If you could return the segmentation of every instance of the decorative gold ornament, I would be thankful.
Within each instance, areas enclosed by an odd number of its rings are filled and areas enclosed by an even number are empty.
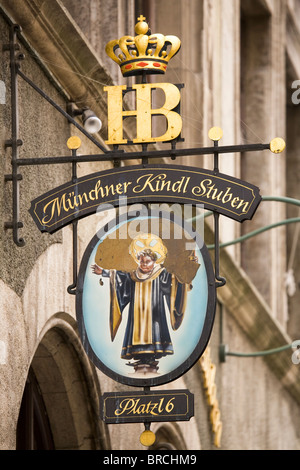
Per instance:
[[[130,254],[138,265],[139,263],[139,254],[145,250],[151,250],[156,256],[156,264],[162,264],[167,256],[167,249],[159,236],[149,233],[141,233],[132,240],[129,250]]]
[[[69,138],[67,142],[67,145],[69,149],[76,149],[80,148],[81,144],[81,139],[77,136],[73,136]]]
[[[135,27],[135,32],[138,36],[124,36],[119,39],[108,42],[105,49],[108,56],[118,64],[124,77],[146,73],[149,74],[164,74],[170,59],[179,51],[181,44],[180,39],[172,35],[165,36],[162,34],[152,34],[147,23],[144,16],[140,15],[138,22]]]
[[[203,381],[204,387],[206,394],[207,401],[210,407],[210,420],[212,428],[214,435],[214,445],[219,448],[221,447],[222,425],[221,417],[221,413],[218,402],[217,397],[217,389],[215,381],[216,370],[216,366],[212,363],[210,353],[210,347],[208,346],[201,357],[199,361],[200,365],[203,375]]]
[[[208,136],[211,140],[215,141],[219,141],[222,138],[223,134],[223,132],[221,128],[219,127],[213,127],[209,130],[208,135]]]
[[[285,141],[281,138],[274,138],[270,143],[270,150],[274,153],[281,153],[285,149],[286,145]]]
[[[140,441],[143,446],[147,446],[148,447],[154,444],[156,438],[155,434],[151,431],[149,430],[145,430],[140,436]]]

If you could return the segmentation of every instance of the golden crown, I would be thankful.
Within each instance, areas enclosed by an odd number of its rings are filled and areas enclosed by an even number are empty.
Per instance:
[[[170,59],[179,51],[181,44],[180,39],[172,35],[165,36],[162,34],[152,34],[147,23],[144,16],[140,15],[138,22],[135,27],[135,32],[138,36],[124,36],[117,40],[113,40],[108,43],[105,48],[107,55],[119,65],[123,76],[139,75],[143,73],[152,74],[164,74]]]

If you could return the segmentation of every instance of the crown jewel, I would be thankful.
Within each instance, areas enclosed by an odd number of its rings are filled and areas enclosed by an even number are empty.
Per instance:
[[[117,40],[110,41],[106,46],[106,54],[119,65],[123,76],[139,75],[143,73],[152,74],[164,74],[170,59],[179,51],[181,44],[180,39],[172,35],[165,36],[162,34],[152,34],[147,23],[145,21],[145,17],[141,15],[137,20],[139,20],[135,27],[135,32],[138,36],[124,36]]]

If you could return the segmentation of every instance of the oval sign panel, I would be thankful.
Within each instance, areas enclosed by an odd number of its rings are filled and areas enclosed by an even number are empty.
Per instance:
[[[110,220],[100,229],[87,246],[80,266],[76,299],[76,311],[81,339],[85,350],[95,366],[117,382],[139,387],[162,385],[176,379],[190,369],[203,353],[209,340],[214,320],[216,295],[215,290],[215,278],[209,254],[201,236],[193,230],[191,225],[167,212],[156,213],[151,210],[151,215],[125,216]]]

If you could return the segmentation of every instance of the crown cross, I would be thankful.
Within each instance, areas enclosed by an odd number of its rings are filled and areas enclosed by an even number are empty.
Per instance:
[[[106,52],[108,56],[118,64],[124,77],[146,73],[149,74],[165,74],[170,59],[179,51],[181,44],[180,40],[176,36],[170,35],[165,36],[159,33],[151,34],[145,16],[141,15],[137,18],[138,22],[135,26],[135,32],[138,36],[124,36],[119,39],[110,41],[106,46]]]

